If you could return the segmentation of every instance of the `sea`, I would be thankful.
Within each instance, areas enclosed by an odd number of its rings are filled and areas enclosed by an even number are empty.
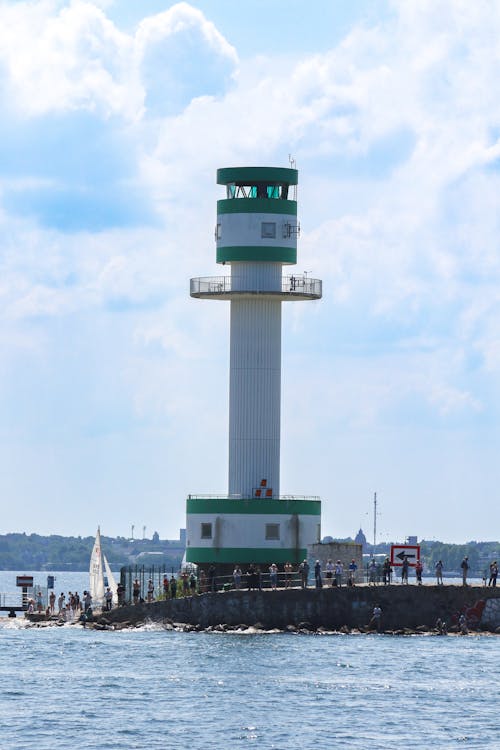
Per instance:
[[[145,749],[213,750],[248,748],[287,750],[397,750],[500,749],[500,731],[498,717],[499,637],[486,635],[450,636],[417,635],[411,636],[265,633],[252,631],[221,633],[179,633],[154,625],[114,632],[83,629],[80,625],[44,628],[27,627],[21,616],[14,620],[1,617],[0,622],[0,748],[50,750],[75,746],[86,750]],[[83,573],[56,573],[56,593],[86,589],[89,577]],[[11,591],[16,574],[0,571],[0,591]],[[39,583],[46,573],[36,575]]]

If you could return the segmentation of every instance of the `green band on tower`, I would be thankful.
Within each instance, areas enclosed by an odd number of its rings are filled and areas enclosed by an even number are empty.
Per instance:
[[[269,246],[229,246],[217,248],[216,259],[217,263],[235,262],[277,262],[285,264],[296,264],[297,260],[297,253],[296,248]]]
[[[288,200],[269,198],[240,198],[236,199],[222,199],[217,201],[217,214],[245,213],[261,213],[281,215],[283,214],[297,216],[297,202],[293,200]]]
[[[235,168],[222,168],[217,170],[217,183],[221,185],[236,184],[244,185],[256,182],[266,182],[273,184],[298,185],[298,171],[294,169],[274,167],[237,167]]]

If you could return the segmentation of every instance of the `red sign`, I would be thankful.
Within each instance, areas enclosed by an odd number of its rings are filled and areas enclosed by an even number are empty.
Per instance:
[[[33,576],[29,576],[25,575],[21,576],[20,575],[16,577],[16,586],[19,587],[33,587]]]
[[[410,566],[415,567],[416,563],[420,560],[420,545],[405,545],[392,545],[391,548],[391,559],[390,557],[391,566],[398,567],[403,566],[403,561],[406,557]]]

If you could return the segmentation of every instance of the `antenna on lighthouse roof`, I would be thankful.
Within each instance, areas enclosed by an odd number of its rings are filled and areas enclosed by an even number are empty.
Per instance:
[[[296,161],[294,157],[293,157],[290,152],[288,156],[289,160],[290,168],[292,169],[296,169]],[[293,200],[297,201],[297,184],[293,185],[292,190]]]

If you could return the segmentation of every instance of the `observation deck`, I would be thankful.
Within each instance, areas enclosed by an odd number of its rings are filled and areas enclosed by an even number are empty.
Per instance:
[[[238,281],[238,277],[232,276],[198,277],[190,279],[190,297],[202,299],[218,299],[225,300],[260,297],[269,297],[282,300],[316,300],[322,298],[322,280],[314,279],[304,275],[291,275],[281,276],[281,285],[266,284],[259,288],[242,288]]]

